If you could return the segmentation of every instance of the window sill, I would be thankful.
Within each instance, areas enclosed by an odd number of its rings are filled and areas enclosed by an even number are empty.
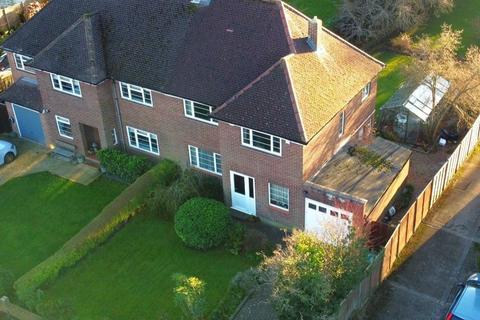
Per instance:
[[[74,137],[72,137],[60,134],[61,133],[58,133],[61,138],[67,139],[71,141],[75,140],[74,139]]]
[[[160,155],[160,153],[156,153],[146,150],[139,148],[135,146],[133,146],[129,144],[129,148],[134,149],[136,151],[138,151],[145,154],[150,155],[151,155],[159,157]]]
[[[130,99],[123,97],[122,98],[123,100],[139,105],[150,108],[153,108],[153,102],[151,105],[149,104],[144,103]]]
[[[253,146],[246,145],[242,143],[241,146],[245,148],[246,149],[258,151],[264,154],[265,154],[279,158],[282,158],[282,154],[277,154],[270,152],[269,151],[258,148],[252,147]]]
[[[185,116],[186,118],[200,122],[213,126],[217,126],[219,125],[217,121],[217,123],[208,121],[201,119],[186,115]]]
[[[216,176],[221,177],[222,175],[223,174],[207,170],[196,166],[190,165],[190,169],[191,168],[195,170],[199,171],[203,173],[205,173]]]
[[[81,94],[79,95],[72,93],[60,90],[56,88],[54,88],[54,91],[64,94],[75,97],[80,98],[82,98],[82,95]]]

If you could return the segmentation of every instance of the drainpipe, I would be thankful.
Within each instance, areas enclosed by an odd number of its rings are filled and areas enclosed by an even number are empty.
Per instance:
[[[119,132],[122,138],[121,141],[122,150],[125,152],[126,151],[125,140],[124,141],[125,135],[124,128],[121,114],[118,100],[118,94],[116,86],[116,81],[112,77],[112,89],[114,102],[116,114],[120,127],[120,132]]]

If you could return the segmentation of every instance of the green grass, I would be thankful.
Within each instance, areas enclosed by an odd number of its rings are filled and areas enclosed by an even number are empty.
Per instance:
[[[402,55],[388,51],[383,51],[373,55],[378,59],[386,64],[386,68],[379,74],[378,83],[378,88],[376,106],[378,111],[383,104],[389,100],[391,96],[395,93],[404,81],[404,76],[401,71],[403,66],[408,63],[410,59],[408,56]]]
[[[439,17],[434,17],[424,26],[420,28],[416,33],[417,35],[421,34],[436,35],[440,33],[442,24],[445,23],[452,25],[454,29],[460,29],[464,30],[463,35],[463,46],[460,52],[462,55],[470,45],[480,45],[480,0],[455,0],[455,6],[452,12],[446,14]]]
[[[47,298],[57,298],[67,300],[74,312],[79,318],[92,320],[99,319],[157,319],[160,313],[168,314],[170,319],[180,319],[181,315],[173,302],[173,287],[172,274],[177,273],[198,277],[206,282],[206,289],[208,312],[213,310],[225,293],[231,278],[238,272],[246,269],[253,264],[253,260],[240,256],[235,256],[222,249],[207,251],[199,251],[186,248],[176,235],[171,223],[162,221],[156,217],[141,215],[133,220],[104,245],[98,248],[73,268],[67,271],[45,290]]]
[[[88,186],[77,184],[46,172],[31,175],[13,179],[0,187],[0,266],[14,273],[17,278],[52,254],[102,210],[102,208],[117,196],[125,186],[104,178],[99,179]]]
[[[286,0],[286,2],[310,17],[316,16],[323,21],[326,26],[331,26],[332,23],[337,13],[337,7],[340,1],[338,0]]]

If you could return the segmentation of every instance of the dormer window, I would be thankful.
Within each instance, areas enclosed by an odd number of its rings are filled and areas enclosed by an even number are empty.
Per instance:
[[[32,58],[23,55],[17,54],[15,52],[14,56],[15,64],[17,69],[29,72],[34,73],[34,70],[26,65],[26,64],[32,60]]]
[[[213,109],[211,106],[206,105],[196,102],[189,100],[184,99],[184,113],[186,117],[212,124],[218,124],[217,120],[211,118],[210,114],[212,113]]]
[[[362,101],[363,101],[368,98],[369,94],[370,96],[371,88],[371,83],[369,82],[362,90]]]
[[[246,128],[242,128],[242,145],[276,155],[281,156],[281,139],[275,136],[250,129]]]
[[[137,86],[121,82],[120,81],[120,86],[121,94],[122,98],[134,102],[148,106],[152,107],[153,105],[152,95],[150,90]]]
[[[74,79],[55,74],[50,74],[53,87],[55,90],[59,91],[76,96],[81,97],[81,90],[79,81]]]

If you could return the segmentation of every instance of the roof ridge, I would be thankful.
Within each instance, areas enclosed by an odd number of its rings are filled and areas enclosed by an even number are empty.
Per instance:
[[[282,61],[283,57],[282,59],[280,59],[271,66],[265,71],[252,81],[243,88],[236,93],[230,98],[212,112],[212,114],[214,114],[218,111],[222,110],[224,108],[229,104],[235,100],[246,91],[252,87],[255,84],[261,80],[266,76],[272,72],[274,68],[278,66]]]
[[[293,41],[289,24],[286,17],[284,4],[281,0],[276,3],[280,6],[280,15],[282,23],[287,39],[288,44],[291,52],[296,54],[296,50]]]
[[[83,15],[85,22],[84,26],[85,32],[86,46],[88,58],[89,68],[89,72],[93,79],[90,80],[97,79],[98,74],[97,69],[98,65],[99,67],[99,62],[96,58],[95,51],[95,47],[93,31],[93,25],[92,21],[93,17],[99,17],[96,12],[95,13]],[[102,52],[103,54],[103,49]]]
[[[42,54],[50,49],[54,46],[67,35],[71,31],[76,27],[88,17],[88,14],[83,14],[77,21],[71,25],[66,29],[58,36],[45,47],[33,57],[33,64],[36,57]]]
[[[295,110],[294,113],[297,119],[296,123],[298,124],[298,128],[304,142],[308,142],[306,135],[305,129],[301,112],[300,108],[298,108],[298,100],[295,89],[294,87],[292,78],[290,76],[290,70],[288,66],[287,60],[291,58],[294,55],[289,55],[281,59],[283,61],[284,67],[284,72],[287,79],[288,86],[291,99],[293,105]]]

